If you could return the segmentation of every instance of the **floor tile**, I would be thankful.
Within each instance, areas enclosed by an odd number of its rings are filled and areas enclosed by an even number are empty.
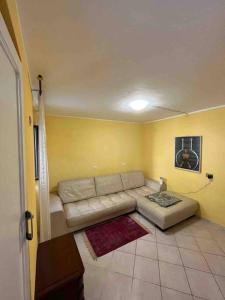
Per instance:
[[[139,256],[136,256],[135,260],[134,277],[138,279],[157,284],[161,283],[160,282],[159,278],[159,274],[158,261],[143,257]]]
[[[190,293],[190,291],[188,283],[184,269],[182,266],[175,265],[163,262],[159,262],[160,271],[161,285],[165,287],[171,288],[185,293]]]
[[[154,242],[144,240],[140,239],[137,242],[136,255],[138,255],[154,259],[157,259],[157,250],[156,243]]]
[[[93,258],[92,258],[90,253],[84,241],[83,237],[81,233],[77,233],[74,235],[77,246],[79,250],[79,252],[81,256],[82,260],[85,266],[87,263],[91,263],[93,260]]]
[[[223,276],[215,275],[215,278],[218,285],[219,286],[222,293],[225,299],[225,277]]]
[[[139,213],[137,212],[135,212],[129,215],[129,216],[135,219],[144,225],[145,223],[150,229],[150,226],[153,228],[156,226],[149,220]]]
[[[194,237],[185,235],[176,235],[177,246],[178,245],[180,247],[188,249],[193,250],[199,251],[199,248],[196,242]]]
[[[197,226],[203,226],[205,229],[206,225],[210,224],[211,223],[207,220],[197,216],[194,216],[193,219],[192,225]],[[191,217],[190,221],[192,219]]]
[[[152,232],[148,234],[143,236],[140,238],[141,240],[156,241],[156,229],[155,228],[151,228],[150,231]]]
[[[164,232],[158,229],[156,229],[156,234],[157,242],[169,245],[173,245],[177,246],[177,245],[176,241],[175,236],[174,234],[169,232],[169,233],[166,231]]]
[[[142,225],[148,229],[152,230],[151,229],[151,228],[155,228],[155,225],[148,220],[144,217],[140,215],[139,219],[138,220]]]
[[[184,266],[195,269],[203,271],[210,272],[206,261],[202,254],[199,252],[187,249],[180,248],[180,252]]]
[[[139,219],[141,215],[136,211],[129,214],[129,216],[133,218],[136,218],[138,220]]]
[[[134,263],[135,259],[135,255],[123,252],[115,251],[112,258],[111,262],[108,268],[112,271],[115,272],[116,272],[129,276],[133,276]]]
[[[187,219],[182,222],[183,223],[186,225],[190,226],[194,226],[198,225],[203,222],[203,219],[195,215],[196,216],[193,216]]]
[[[193,230],[192,228],[193,236],[201,238],[212,239],[212,235],[211,234],[208,230],[200,228],[194,228]]]
[[[106,278],[104,283],[104,287],[102,291],[101,300],[128,300],[130,296],[132,284],[132,278],[118,273],[110,272],[109,272]]]
[[[223,297],[214,278],[212,274],[195,270],[186,268],[186,272],[188,277],[188,279],[193,295],[198,297],[202,297],[206,299],[215,300],[221,300],[224,298]]]
[[[208,263],[211,270],[214,274],[225,276],[225,257],[221,256],[214,255],[210,254],[204,254],[205,257]]]
[[[181,257],[180,256],[179,249],[176,247],[162,244],[158,243],[157,245],[158,249],[158,256],[159,260],[160,260],[171,263],[175,264],[182,265]]]
[[[107,270],[102,268],[91,265],[90,266],[89,264],[85,266],[84,280],[84,284],[85,288],[84,289],[85,299],[88,299],[99,300],[101,295],[102,290],[104,285],[104,281],[107,274]]]
[[[190,227],[183,225],[185,224],[178,224],[174,229],[174,234],[179,235],[191,236],[193,235],[191,229],[192,228],[188,228]]]
[[[214,239],[219,239],[217,240],[224,239],[225,239],[225,230],[219,229],[215,230],[217,229],[212,229],[210,230],[209,228],[209,230],[211,233]]]
[[[136,240],[131,242],[129,243],[128,243],[121,247],[115,250],[117,251],[124,252],[132,254],[135,254],[136,248]]]
[[[184,293],[173,290],[166,288],[163,287],[161,288],[162,292],[162,299],[165,300],[191,300],[193,299],[191,295],[185,294]]]
[[[222,231],[225,233],[225,227],[222,225],[216,224],[212,222],[208,221],[207,220],[206,225],[208,228],[208,230],[213,231],[215,230]]]
[[[222,249],[225,255],[225,238],[221,239],[223,238],[215,238],[218,245],[221,249],[221,251]]]
[[[89,263],[96,266],[100,267],[107,268],[110,266],[113,255],[114,252],[111,252],[107,253],[107,254],[97,258],[97,259],[94,260],[92,257],[89,259]]]
[[[199,248],[200,246],[201,251],[208,253],[220,255],[224,255],[224,252],[218,247],[217,243],[213,240],[206,239],[202,238],[196,238]]]
[[[130,300],[161,300],[161,295],[160,286],[158,286],[154,284],[137,279],[134,279],[132,289]]]

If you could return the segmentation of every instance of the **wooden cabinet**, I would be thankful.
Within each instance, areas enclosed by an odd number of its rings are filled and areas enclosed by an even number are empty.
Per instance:
[[[83,280],[84,268],[73,234],[67,234],[43,243],[39,244],[37,256],[36,280],[35,299],[38,300],[84,300],[84,291]]]

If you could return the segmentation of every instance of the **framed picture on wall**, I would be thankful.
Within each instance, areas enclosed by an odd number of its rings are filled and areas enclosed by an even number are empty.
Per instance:
[[[201,151],[202,137],[200,136],[187,136],[183,137],[176,137],[175,140],[175,167],[178,168],[195,172],[201,172]]]

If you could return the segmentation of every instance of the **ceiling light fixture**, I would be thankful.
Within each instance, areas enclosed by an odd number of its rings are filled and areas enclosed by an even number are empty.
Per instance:
[[[144,100],[134,100],[136,101],[132,101],[129,105],[133,110],[137,111],[141,111],[145,109],[148,105],[149,104],[148,101]]]
[[[182,111],[175,109],[163,106],[154,105],[150,104],[150,102],[146,99],[145,98],[147,97],[136,97],[136,100],[130,101],[128,105],[134,110],[134,111],[139,112],[143,111],[148,107],[155,109],[163,110],[180,114],[183,114],[188,115],[188,113],[184,111]]]

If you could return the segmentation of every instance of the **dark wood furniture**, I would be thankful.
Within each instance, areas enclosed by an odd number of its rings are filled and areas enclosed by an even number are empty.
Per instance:
[[[73,234],[71,233],[42,243],[38,245],[37,260],[36,277],[35,300],[84,300],[83,288],[83,280],[84,268]]]

